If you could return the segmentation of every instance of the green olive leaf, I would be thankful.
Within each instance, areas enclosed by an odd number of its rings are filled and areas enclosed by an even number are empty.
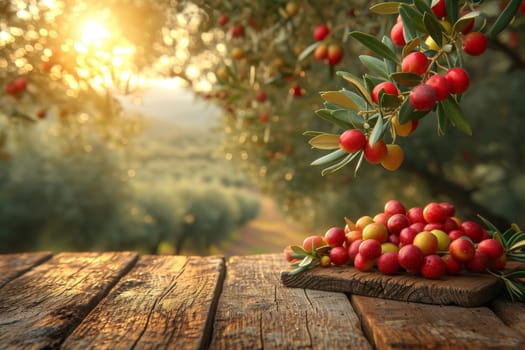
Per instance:
[[[372,56],[366,55],[361,55],[360,54],[359,59],[364,66],[372,73],[384,78],[388,78],[387,68],[385,64],[385,61]]]
[[[494,37],[498,35],[502,31],[503,31],[514,17],[518,11],[521,1],[519,0],[510,0],[504,9],[498,17],[488,32],[488,35]]]
[[[307,47],[300,53],[298,57],[298,61],[301,61],[310,55],[310,54],[323,42],[319,41],[312,44]]]
[[[397,14],[399,13],[399,8],[400,2],[383,2],[371,6],[369,9],[374,13],[386,15]]]
[[[311,166],[323,165],[334,162],[342,157],[348,153],[341,149],[339,149],[317,159],[310,164]]]
[[[399,60],[395,53],[387,46],[377,39],[376,37],[366,33],[356,31],[352,31],[349,35],[360,42],[375,53],[382,57],[390,60],[399,64]]]
[[[438,106],[443,109],[443,114],[449,121],[452,125],[462,131],[468,135],[472,136],[472,130],[470,126],[462,109],[453,96],[449,96],[449,98],[438,103]]]
[[[326,133],[324,134],[318,135],[309,140],[309,144],[314,148],[317,149],[328,150],[339,149],[339,135],[335,134],[330,134]]]

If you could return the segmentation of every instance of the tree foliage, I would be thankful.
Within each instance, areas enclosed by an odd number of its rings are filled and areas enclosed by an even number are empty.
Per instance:
[[[20,160],[21,135],[41,122],[50,120],[68,127],[54,146],[66,153],[71,139],[82,140],[88,125],[106,145],[122,146],[130,143],[136,128],[128,123],[121,123],[122,113],[113,95],[116,90],[126,93],[138,88],[146,78],[158,75],[180,81],[204,99],[223,108],[221,127],[225,135],[223,150],[226,157],[238,163],[292,215],[306,224],[321,227],[338,222],[343,215],[355,216],[378,209],[377,205],[392,197],[403,199],[407,204],[427,201],[431,198],[453,199],[466,217],[480,212],[498,225],[502,221],[523,222],[524,195],[519,135],[523,132],[520,76],[523,70],[523,14],[519,13],[520,1],[444,1],[449,30],[430,9],[438,2],[422,0],[370,3],[366,1],[224,1],[57,1],[53,9],[47,1],[26,2],[12,0],[3,2],[0,53],[0,80],[6,88],[20,77],[27,83],[26,89],[3,93],[0,106],[1,142],[0,157]],[[325,171],[323,176],[310,164],[323,155],[309,146],[304,131],[319,130],[313,136],[325,134],[339,135],[343,130],[358,126],[376,141],[382,138],[390,140],[394,114],[403,120],[420,119],[418,129],[408,138],[397,137],[394,141],[405,149],[405,162],[394,174],[368,164],[359,155],[350,160],[361,167],[357,179],[353,170],[343,166],[352,158],[337,150],[323,166],[339,172]],[[430,69],[438,71],[443,67],[462,66],[469,71],[472,85],[468,92],[443,103],[425,118],[410,109],[407,96],[415,77],[399,73],[399,65],[408,52],[419,48],[437,59],[449,58]],[[489,51],[476,59],[461,54],[462,31],[474,19],[474,30],[489,35]],[[373,85],[388,80],[405,87],[398,100],[384,94],[378,104],[370,102]],[[402,20],[407,44],[402,47],[394,48],[389,35],[399,13]],[[321,40],[314,39],[314,30],[321,24],[331,29],[329,35]],[[98,146],[82,141],[78,149],[99,155]],[[158,220],[174,227],[184,225],[159,212]],[[143,207],[155,206],[155,199],[164,197],[160,193],[143,200]],[[437,51],[425,42],[430,36],[436,44]],[[450,125],[467,132],[473,135],[460,134]],[[357,113],[378,108],[375,114]],[[98,38],[86,34],[99,30]]]

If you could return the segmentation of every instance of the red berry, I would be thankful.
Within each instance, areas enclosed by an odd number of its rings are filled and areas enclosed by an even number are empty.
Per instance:
[[[462,262],[467,262],[471,260],[474,256],[475,252],[475,248],[472,242],[465,238],[459,238],[452,241],[449,246],[449,252],[457,261]]]
[[[445,75],[446,79],[449,81],[451,89],[451,93],[456,94],[461,94],[465,92],[469,87],[470,79],[468,73],[463,69],[459,67],[455,67],[447,71]]]
[[[445,263],[440,256],[434,254],[432,255],[428,255],[424,257],[422,266],[420,271],[423,277],[430,279],[437,279],[444,275],[446,271]]]
[[[378,240],[374,239],[367,239],[362,242],[359,247],[359,254],[360,254],[366,259],[374,259],[380,256],[381,254],[381,244]]]
[[[347,264],[348,260],[348,253],[346,249],[342,247],[338,246],[339,247],[334,247],[330,249],[329,255],[331,262],[335,265],[343,265]]]
[[[428,111],[432,109],[435,105],[437,100],[436,99],[436,93],[433,87],[429,85],[425,84],[420,84],[412,89],[409,96],[409,100],[411,104],[415,109],[423,111]]]
[[[406,215],[397,213],[393,215],[388,219],[387,224],[388,231],[392,234],[396,235],[400,234],[401,230],[409,226],[411,224],[410,223]]]
[[[451,92],[451,87],[449,82],[443,75],[435,74],[430,77],[426,82],[426,84],[431,86],[434,88],[436,95],[436,99],[437,101],[441,101],[447,99]]]
[[[344,229],[337,227],[333,227],[329,229],[325,232],[324,238],[325,242],[329,245],[333,247],[339,247],[343,245],[343,244],[346,240],[346,235],[344,231]]]
[[[267,94],[263,91],[258,91],[256,97],[257,101],[262,103],[266,101],[267,99]]]
[[[401,267],[402,267],[407,271],[413,273],[419,273],[424,257],[423,252],[419,248],[412,244],[408,244],[400,248],[398,255],[398,261]]]
[[[387,153],[387,149],[386,145],[383,140],[378,140],[372,147],[368,141],[365,145],[364,152],[364,156],[367,161],[372,164],[377,164],[381,162],[386,155]]]
[[[482,54],[486,51],[488,45],[488,41],[485,35],[479,32],[473,32],[466,35],[464,39],[462,47],[464,52],[472,56],[478,56]]]
[[[401,247],[402,246],[412,244],[415,237],[418,233],[420,231],[418,231],[411,227],[406,227],[400,231],[399,238]]]
[[[405,57],[402,62],[402,71],[419,75],[425,74],[429,66],[429,62],[427,56],[421,52],[412,52]]]
[[[245,32],[244,27],[239,25],[234,25],[233,27],[232,25],[231,31],[230,31],[233,38],[244,36]]]
[[[399,271],[400,267],[398,260],[398,253],[394,252],[388,252],[383,254],[382,254],[377,261],[377,265],[380,272],[386,275],[393,275],[397,273]]]
[[[466,267],[470,272],[481,273],[485,272],[489,265],[489,260],[487,256],[483,253],[479,251],[476,251],[472,259],[470,260],[466,263]]]
[[[398,200],[390,200],[385,203],[384,208],[384,213],[389,214],[387,215],[400,214],[406,214],[406,210],[403,204]]]
[[[339,137],[339,144],[341,148],[345,151],[349,153],[353,153],[360,150],[364,148],[366,143],[366,138],[364,134],[360,130],[356,129],[350,129],[342,133]]]
[[[337,44],[332,44],[328,46],[327,57],[328,63],[331,65],[335,65],[339,63],[342,59],[344,54],[344,52],[341,46]]]
[[[399,92],[396,86],[391,82],[382,82],[375,86],[372,91],[372,98],[375,103],[379,103],[379,94],[381,90],[384,90],[384,93],[397,96]]]
[[[399,21],[392,28],[390,34],[391,39],[394,44],[398,46],[404,46],[406,43],[404,36],[403,22]]]
[[[445,211],[444,210],[439,203],[434,202],[430,202],[424,207],[423,212],[423,216],[427,223],[441,223],[445,221],[446,217]]]
[[[445,6],[446,1],[444,0],[439,0],[439,1],[436,5],[432,7],[432,11],[436,16],[439,19],[441,19],[447,15],[446,8],[446,4]]]
[[[351,243],[349,248],[348,249],[348,253],[350,261],[353,261],[358,254],[360,245],[363,241],[362,239],[357,239]]]
[[[445,264],[446,273],[450,275],[455,275],[459,274],[462,268],[462,263],[456,260],[452,255],[448,254],[444,256],[443,255],[442,259]]]
[[[481,252],[485,254],[490,259],[496,259],[498,258],[505,253],[505,252],[504,248],[500,242],[494,239],[486,239],[479,242],[477,249]]]
[[[474,243],[477,243],[481,241],[482,235],[482,229],[480,225],[473,221],[463,221],[465,222],[461,223],[460,228],[464,233],[464,235],[468,236]]]
[[[426,222],[423,216],[423,209],[420,207],[413,207],[408,210],[407,214],[406,214],[411,224],[418,222],[425,223],[427,223]]]
[[[228,23],[229,19],[230,18],[226,15],[221,15],[218,20],[219,25],[224,26]]]
[[[314,30],[314,39],[317,41],[321,41],[325,39],[330,33],[330,29],[325,25],[318,25]]]
[[[356,269],[363,272],[372,270],[375,260],[373,259],[368,259],[364,257],[361,254],[357,254],[354,260],[354,265]]]

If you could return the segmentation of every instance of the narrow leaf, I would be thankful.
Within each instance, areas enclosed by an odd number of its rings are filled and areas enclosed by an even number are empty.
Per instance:
[[[399,107],[402,102],[402,99],[398,96],[387,94],[382,90],[380,93],[380,104],[379,104],[382,109],[387,108],[395,108]]]
[[[389,74],[396,71],[397,70],[397,66],[395,62],[391,61],[392,60],[383,59],[388,75]],[[396,52],[396,47],[389,36],[384,35],[381,40],[383,44],[384,44],[388,47],[394,52]]]
[[[437,106],[437,119],[438,123],[437,128],[437,132],[439,136],[444,136],[449,125],[449,122],[443,107],[440,103]]]
[[[369,105],[373,104],[370,94],[361,81],[361,80],[350,73],[341,71],[338,71],[336,74],[344,79],[356,87],[356,88],[363,98],[367,101]]]
[[[459,105],[453,97],[454,96],[449,96],[449,98],[445,100],[439,102],[442,108],[445,115],[452,125],[462,131],[468,135],[472,136],[472,131],[470,126],[465,116],[463,111]]]
[[[407,42],[407,44],[403,47],[402,52],[402,56],[403,58],[407,56],[410,53],[420,44],[420,40],[419,37],[416,37],[411,40]]]
[[[419,11],[424,14],[426,14],[428,13],[433,15],[432,9],[431,8],[425,0],[414,0],[414,4]],[[433,16],[437,19],[437,17]]]
[[[300,53],[298,57],[298,61],[300,61],[309,56],[322,42],[320,41],[316,41],[316,42],[312,44],[307,47]]]
[[[399,113],[399,122],[402,124],[406,123],[412,120],[418,120],[430,112],[427,111],[416,111],[412,106],[410,103],[408,98],[406,98],[402,104]]]
[[[475,18],[481,14],[477,11],[473,11],[468,13],[457,20],[454,24],[452,28],[452,34],[455,34],[461,32],[470,25],[471,21],[475,20]]]
[[[390,75],[391,80],[392,79],[397,83],[402,86],[409,87],[417,86],[421,83],[422,77],[418,75],[411,73],[401,72],[397,72]]]
[[[301,135],[308,136],[317,136],[325,133],[326,132],[316,131],[306,131]]]
[[[333,117],[336,119],[346,123],[350,123],[354,128],[361,128],[364,124],[364,119],[358,115],[355,111],[351,110],[347,110],[341,109],[343,110],[335,110],[333,113]]]
[[[314,148],[318,149],[327,150],[339,149],[339,135],[335,134],[329,134],[325,133],[317,136],[309,140],[309,144]]]
[[[308,255],[303,258],[303,260],[299,263],[299,267],[306,267],[313,263],[313,257],[310,255]]]
[[[322,170],[321,175],[324,176],[335,172],[339,170],[351,162],[358,154],[362,153],[362,150],[358,152],[351,154],[349,154],[341,161],[329,167]]]
[[[353,102],[357,105],[359,110],[366,110],[367,108],[367,103],[365,99],[359,95],[352,91],[351,91],[344,88],[340,90],[340,91],[346,95],[348,97],[353,100]]]
[[[375,57],[366,55],[360,55],[359,58],[362,64],[372,73],[377,75],[381,77],[388,78],[388,75],[386,66],[384,61]]]
[[[484,217],[478,214],[477,216],[489,230],[495,233],[502,235],[499,229],[487,219]]]
[[[317,159],[310,164],[311,166],[324,165],[330,163],[339,159],[348,153],[341,149],[338,149],[324,156]]]
[[[348,123],[343,122],[333,116],[334,111],[332,110],[325,109],[321,109],[316,111],[315,110],[316,115],[323,119],[324,119],[330,122],[344,130],[351,129],[352,125]]]
[[[426,30],[432,38],[437,44],[440,48],[443,44],[443,28],[440,24],[435,15],[432,12],[428,13],[428,12],[423,14],[423,22],[425,26]]]
[[[498,35],[503,29],[505,29],[510,22],[516,14],[518,10],[522,0],[510,0],[504,9],[496,20],[493,25],[488,32],[488,35],[494,37]]]
[[[399,8],[400,2],[383,2],[370,6],[370,11],[374,12],[374,13],[386,15],[394,14],[398,14],[399,12]]]
[[[445,0],[445,4],[447,16],[450,21],[450,22],[454,23],[457,19],[458,13],[459,12],[458,5],[458,1],[456,0]]]
[[[369,140],[370,145],[372,146],[378,141],[381,139],[385,130],[383,119],[381,115],[379,115],[377,119],[377,121],[370,135]]]
[[[354,176],[357,176],[357,173],[360,168],[364,158],[364,152],[360,152],[360,156],[356,165],[354,172]]]
[[[359,110],[359,108],[354,102],[354,101],[341,91],[328,91],[324,92],[320,92],[321,97],[326,101],[327,101],[342,107],[357,110]]]
[[[304,256],[309,254],[301,247],[299,246],[292,246],[290,247],[292,251],[292,252],[299,255],[303,255]]]
[[[359,41],[364,45],[375,53],[382,57],[390,60],[399,64],[399,60],[395,53],[391,50],[386,45],[379,41],[376,37],[366,33],[354,31],[349,34],[354,38]]]

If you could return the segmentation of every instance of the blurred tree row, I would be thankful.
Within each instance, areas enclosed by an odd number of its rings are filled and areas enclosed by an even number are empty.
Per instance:
[[[388,36],[397,16],[380,16],[370,11],[368,1],[275,0],[271,1],[155,1],[137,0],[115,1],[9,1],[2,2],[0,30],[0,80],[5,87],[0,106],[2,156],[18,162],[23,135],[43,118],[68,125],[71,130],[84,130],[88,118],[90,129],[98,134],[103,149],[128,145],[136,130],[125,121],[113,94],[137,90],[146,79],[160,76],[177,79],[202,97],[223,108],[222,130],[225,134],[223,149],[226,158],[240,164],[257,182],[262,189],[272,194],[289,214],[309,227],[319,228],[340,223],[343,216],[353,217],[380,209],[386,199],[397,197],[412,206],[433,199],[450,200],[457,205],[460,215],[471,217],[480,212],[498,224],[507,224],[510,220],[524,225],[525,189],[520,136],[523,132],[523,104],[520,100],[523,82],[523,5],[505,30],[490,40],[489,51],[475,60],[464,59],[473,85],[461,101],[473,130],[472,138],[452,130],[445,136],[437,136],[435,118],[426,120],[409,139],[398,140],[405,149],[405,161],[400,170],[391,173],[377,167],[364,165],[356,178],[351,168],[322,177],[319,169],[309,165],[321,153],[311,149],[302,133],[307,130],[335,131],[333,127],[315,116],[313,111],[323,106],[318,92],[352,87],[333,73],[343,69],[359,76],[364,70],[357,56],[372,53],[348,34],[355,29],[379,37]],[[514,1],[460,1],[463,10],[480,11],[474,29],[484,31],[505,7],[518,4]],[[314,30],[322,25],[329,29],[328,36],[320,41],[314,37]],[[332,56],[320,56],[315,52],[322,42]],[[84,143],[80,149],[99,155],[94,145]],[[53,142],[62,152],[67,149],[67,141]],[[66,132],[62,134],[64,140],[78,136]],[[424,1],[429,7],[437,2]]]
[[[110,250],[133,249],[148,253],[189,252],[206,253],[210,247],[228,238],[234,230],[256,216],[259,209],[259,199],[245,177],[240,176],[226,160],[216,158],[214,149],[219,143],[218,138],[210,138],[202,142],[195,142],[195,135],[187,131],[179,131],[169,137],[160,137],[156,134],[143,137],[124,148],[107,149],[106,141],[88,127],[82,139],[70,139],[67,147],[62,144],[63,136],[48,132],[52,130],[68,131],[50,121],[42,121],[32,130],[24,132],[15,160],[0,162],[0,252],[41,249],[66,250]],[[161,144],[165,153],[175,155],[169,159],[160,159],[155,147]],[[86,141],[90,146],[89,152],[84,150]],[[207,168],[195,171],[206,163]],[[162,161],[162,167],[153,163]],[[133,149],[141,149],[139,154]]]

